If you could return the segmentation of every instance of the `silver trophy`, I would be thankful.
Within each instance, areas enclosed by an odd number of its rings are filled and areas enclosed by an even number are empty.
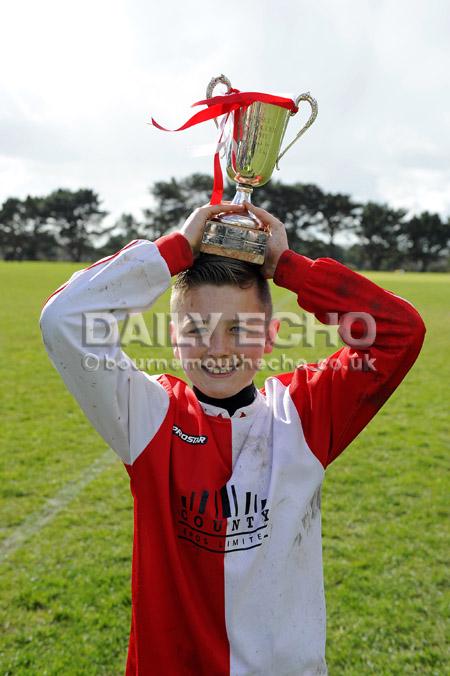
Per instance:
[[[308,93],[303,93],[294,101],[297,107],[302,100],[308,102],[312,110],[308,120],[291,143],[281,152],[281,146],[289,119],[294,113],[280,106],[261,102],[255,102],[245,108],[239,109],[230,114],[233,132],[229,137],[225,147],[227,176],[237,183],[237,192],[231,204],[241,204],[245,201],[250,202],[253,188],[261,186],[269,181],[275,167],[286,152],[304,133],[312,124],[317,116],[318,108],[316,100]],[[244,214],[222,214],[206,222],[200,251],[243,260],[262,265],[264,261],[266,248],[270,233],[260,229],[254,216],[248,212]],[[220,83],[226,85],[228,94],[231,89],[231,83],[223,74],[210,81],[206,93],[206,98],[211,98],[214,88]]]

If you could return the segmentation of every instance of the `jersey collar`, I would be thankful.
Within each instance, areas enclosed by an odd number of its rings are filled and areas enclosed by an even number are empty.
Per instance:
[[[207,403],[198,400],[201,407],[206,415],[218,417],[227,418],[234,420],[251,416],[255,414],[265,403],[265,396],[258,390],[257,390],[255,399],[249,405],[238,408],[231,417],[227,410],[221,407]]]

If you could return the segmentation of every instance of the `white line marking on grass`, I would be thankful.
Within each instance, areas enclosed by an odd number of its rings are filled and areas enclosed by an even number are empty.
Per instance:
[[[112,464],[119,461],[112,451],[108,450],[88,467],[77,480],[71,481],[65,484],[61,490],[53,497],[47,500],[42,509],[28,516],[25,520],[4,542],[0,544],[0,564],[10,555],[19,548],[31,537],[52,521],[58,513],[68,505],[73,499],[77,497],[86,486]]]

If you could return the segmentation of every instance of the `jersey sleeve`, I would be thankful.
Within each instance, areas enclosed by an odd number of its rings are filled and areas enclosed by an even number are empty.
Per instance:
[[[338,332],[346,345],[319,364],[310,364],[299,367],[292,373],[278,376],[287,387],[298,412],[308,446],[325,467],[337,457],[369,422],[401,382],[417,358],[424,340],[425,326],[419,314],[409,302],[380,287],[364,277],[334,260],[325,258],[314,261],[287,249],[280,258],[274,277],[274,283],[296,293],[299,305],[324,324],[339,324]]]
[[[173,233],[153,242],[142,240],[133,241],[112,256],[103,259],[83,270],[77,272],[48,299],[42,311],[40,322],[44,343],[51,361],[88,418],[103,438],[126,464],[132,464],[153,438],[164,419],[169,405],[169,395],[158,379],[139,370],[120,347],[118,321],[125,319],[128,314],[148,310],[160,295],[169,287],[171,276],[192,265],[192,251],[187,239],[179,233]]]

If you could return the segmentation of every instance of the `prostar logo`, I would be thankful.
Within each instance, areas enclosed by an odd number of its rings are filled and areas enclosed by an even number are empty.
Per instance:
[[[173,425],[172,429],[172,433],[177,436],[183,441],[190,444],[206,444],[208,437],[205,435],[190,435],[183,432],[177,425]]]

